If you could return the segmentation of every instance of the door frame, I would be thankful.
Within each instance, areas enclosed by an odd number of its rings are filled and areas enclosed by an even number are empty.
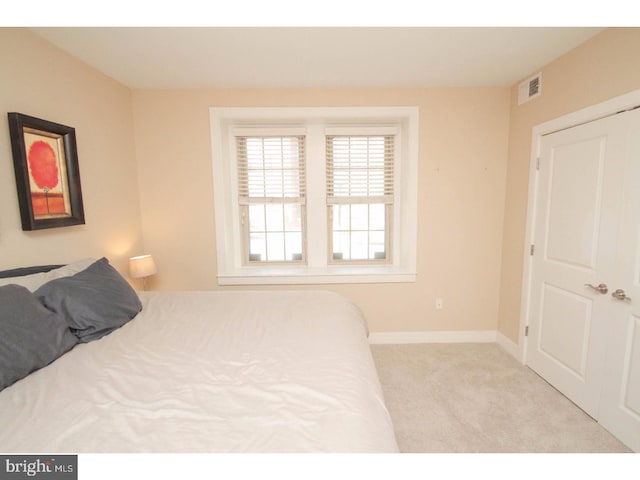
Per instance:
[[[530,249],[534,241],[534,229],[537,204],[538,176],[537,163],[540,153],[542,136],[561,130],[598,120],[640,105],[640,89],[628,93],[539,124],[533,127],[532,134],[529,174],[528,199],[525,238],[525,243],[523,251],[523,276],[521,296],[520,320],[517,355],[522,364],[527,364],[527,338],[524,333],[529,323],[529,317],[531,290],[531,282],[533,258],[530,254]]]

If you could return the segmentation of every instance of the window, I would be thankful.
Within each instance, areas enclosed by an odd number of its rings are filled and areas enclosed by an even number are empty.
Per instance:
[[[304,262],[305,238],[304,220],[305,200],[305,136],[275,136],[271,137],[243,136],[236,136],[238,175],[238,200],[243,231],[243,263],[268,262]]]
[[[327,204],[329,209],[330,235],[330,260],[334,262],[349,261],[363,262],[370,261],[381,261],[386,263],[390,258],[390,229],[392,222],[394,197],[393,193],[394,135],[326,135],[327,188]]]
[[[373,107],[369,108],[211,108],[212,150],[218,269],[219,284],[354,283],[415,281],[417,214],[417,166],[418,112],[416,107]]]

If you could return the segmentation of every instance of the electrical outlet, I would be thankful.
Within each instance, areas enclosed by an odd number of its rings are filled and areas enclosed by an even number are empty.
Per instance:
[[[435,303],[435,307],[438,311],[439,310],[443,309],[443,299],[441,298],[436,298]]]

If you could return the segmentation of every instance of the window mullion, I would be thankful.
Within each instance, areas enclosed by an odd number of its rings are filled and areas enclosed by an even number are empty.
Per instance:
[[[324,267],[327,263],[327,242],[328,214],[326,206],[326,173],[324,127],[320,125],[309,125],[307,129],[307,160],[306,169],[307,180],[306,184],[307,190],[307,259],[309,267]]]

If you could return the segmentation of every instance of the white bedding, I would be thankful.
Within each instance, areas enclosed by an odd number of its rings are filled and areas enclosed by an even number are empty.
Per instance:
[[[42,453],[123,452],[394,452],[398,449],[366,337],[366,324],[358,309],[345,298],[330,292],[190,292],[141,294],[144,310],[132,321],[98,341],[78,345],[56,361],[0,392],[0,452]]]

